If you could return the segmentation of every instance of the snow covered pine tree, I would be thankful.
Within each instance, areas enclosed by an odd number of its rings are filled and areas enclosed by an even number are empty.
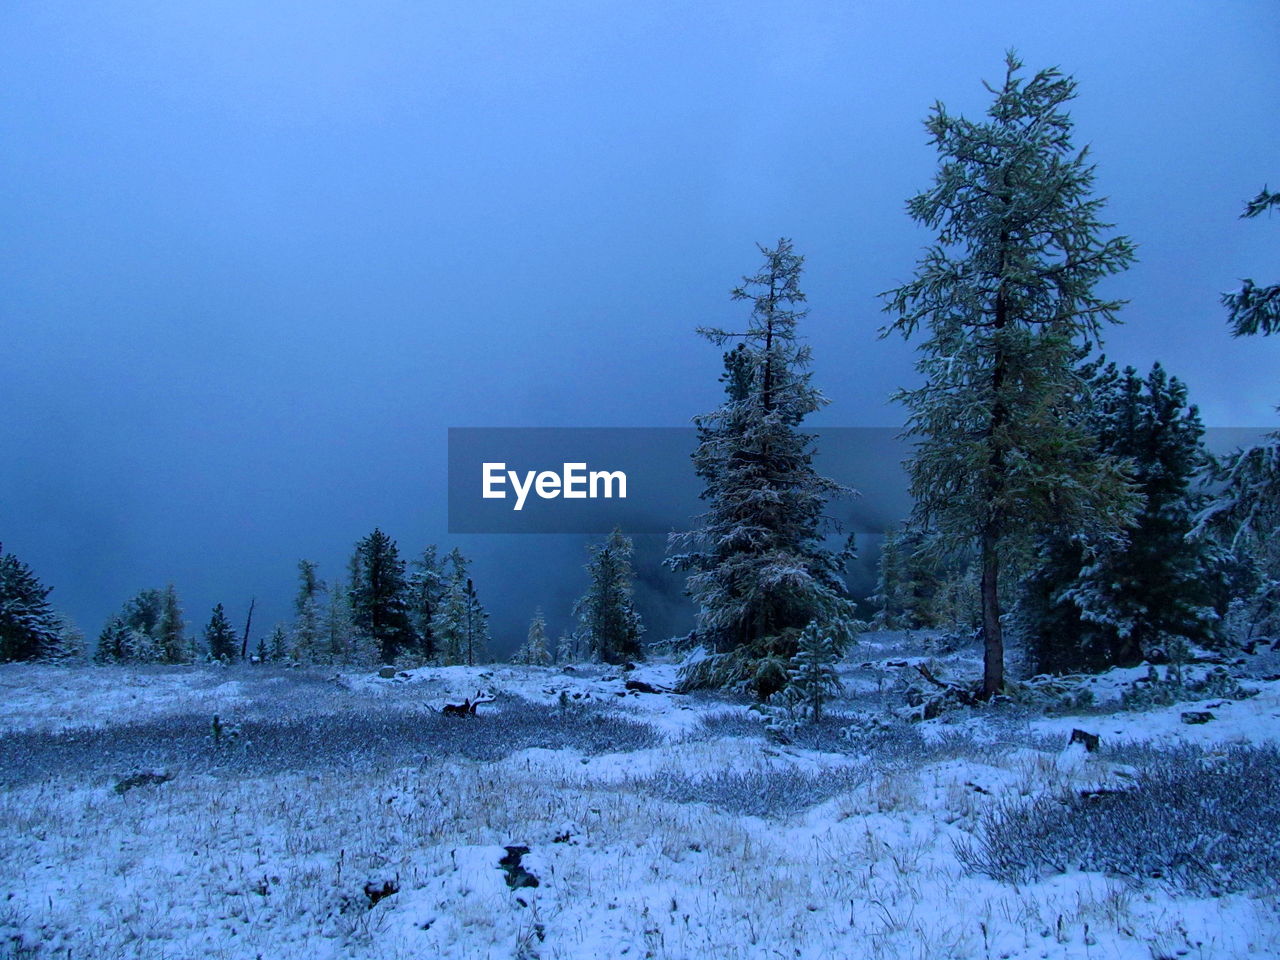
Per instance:
[[[1117,462],[1095,456],[1077,408],[1079,360],[1122,304],[1093,293],[1096,281],[1127,268],[1134,256],[1126,237],[1101,238],[1108,226],[1097,218],[1103,201],[1090,197],[1094,174],[1085,151],[1075,152],[1071,139],[1072,122],[1064,107],[1075,96],[1075,82],[1055,69],[1041,70],[1028,81],[1020,77],[1021,63],[1009,53],[1005,77],[982,123],[951,115],[939,103],[925,124],[942,160],[933,185],[908,202],[913,219],[937,231],[937,242],[924,254],[913,280],[885,294],[887,312],[898,316],[882,333],[898,332],[908,338],[923,326],[929,330],[917,366],[926,383],[895,396],[910,409],[905,435],[917,442],[907,466],[914,503],[912,521],[940,554],[975,547],[979,553],[984,654],[982,696],[991,697],[1004,688],[1004,649],[1000,595],[1001,565],[1044,524],[1067,524],[1098,538],[1125,525],[1135,504]]]
[[[432,629],[441,662],[446,665],[463,664],[470,666],[485,659],[490,638],[488,628],[488,614],[479,600],[473,581],[468,575],[469,562],[456,547],[446,559],[449,566],[449,583],[432,621]]]
[[[539,666],[547,666],[551,664],[552,658],[547,646],[546,628],[545,619],[540,608],[536,609],[534,616],[530,622],[527,637],[512,659],[514,663]]]
[[[632,542],[616,527],[603,544],[589,547],[590,559],[585,568],[589,577],[589,587],[574,607],[574,615],[579,619],[579,633],[585,639],[590,656],[606,663],[616,664],[645,656],[640,642],[645,630],[633,600]]]
[[[437,655],[437,644],[431,623],[442,602],[448,586],[439,561],[437,548],[433,543],[425,549],[420,557],[411,563],[413,570],[408,579],[408,610],[418,655],[425,662],[433,661]]]
[[[210,659],[229,663],[237,659],[239,651],[239,645],[236,634],[227,618],[222,604],[218,602],[213,609],[210,620],[205,629],[204,638]]]
[[[304,559],[298,561],[299,587],[294,601],[295,617],[291,641],[286,643],[286,647],[291,647],[293,659],[301,663],[323,663],[324,632],[321,611],[321,595],[326,588],[317,575],[318,564]],[[281,656],[272,651],[269,655],[272,660],[290,659],[288,652]],[[275,649],[274,639],[270,649]]]
[[[836,670],[843,653],[840,631],[822,628],[817,622],[810,622],[801,633],[796,652],[789,662],[787,690],[793,703],[815,724],[820,722],[824,705],[844,692]]]
[[[790,240],[780,239],[775,248],[758,247],[764,256],[763,268],[732,291],[732,299],[751,303],[750,319],[743,334],[707,327],[698,332],[719,347],[736,340],[738,345],[725,355],[725,401],[718,409],[695,419],[700,442],[692,457],[708,506],[700,529],[671,536],[671,546],[683,551],[667,559],[670,567],[691,571],[685,588],[699,608],[695,639],[711,646],[710,655],[687,664],[682,675],[682,688],[744,686],[763,699],[784,686],[800,632],[811,621],[828,622],[853,615],[843,579],[845,554],[827,550],[823,536],[832,526],[823,514],[829,499],[853,492],[818,474],[812,465],[814,438],[800,430],[803,420],[828,402],[810,382],[810,349],[799,341],[797,323],[807,312],[799,307],[806,299],[798,284],[804,258],[794,253]]]
[[[355,635],[372,646],[383,664],[393,664],[401,653],[411,649],[413,638],[409,622],[406,598],[405,564],[400,558],[395,541],[376,527],[373,532],[358,542],[351,563],[352,579],[348,587]]]
[[[1200,441],[1204,431],[1196,408],[1187,404],[1187,387],[1156,363],[1145,380],[1130,366],[1121,373],[1112,363],[1092,376],[1090,424],[1100,456],[1126,459],[1126,473],[1142,496],[1141,506],[1123,544],[1107,539],[1093,544],[1075,530],[1061,529],[1039,538],[1037,566],[1025,579],[1015,616],[1037,672],[1054,673],[1137,665],[1156,648],[1175,638],[1202,643],[1214,639],[1219,613],[1214,609],[1217,551],[1205,539],[1189,537],[1199,500],[1194,486],[1208,459]]]
[[[52,588],[42,586],[28,565],[12,554],[5,554],[0,549],[0,662],[41,659],[56,652],[62,631],[62,622],[53,611],[46,599]]]

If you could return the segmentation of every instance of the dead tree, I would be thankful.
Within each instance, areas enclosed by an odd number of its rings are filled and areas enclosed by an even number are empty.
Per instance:
[[[442,709],[442,713],[447,716],[475,716],[477,706],[482,703],[492,702],[497,698],[492,694],[484,698],[478,690],[474,698],[466,699],[460,704],[445,704]]]

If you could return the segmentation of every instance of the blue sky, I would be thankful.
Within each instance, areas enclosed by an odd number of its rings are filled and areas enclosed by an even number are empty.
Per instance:
[[[911,379],[912,346],[878,339],[879,293],[907,277],[927,236],[904,216],[904,200],[927,183],[936,164],[921,123],[933,101],[976,114],[1011,45],[1032,68],[1057,64],[1078,79],[1077,142],[1091,144],[1110,218],[1138,243],[1140,263],[1109,287],[1131,301],[1107,352],[1144,368],[1157,358],[1187,382],[1211,425],[1274,425],[1280,393],[1280,341],[1230,341],[1216,297],[1246,275],[1270,283],[1280,276],[1280,223],[1237,220],[1243,201],[1280,176],[1280,5],[1256,3],[382,3],[78,3],[14,0],[0,10],[0,450],[0,539],[57,589],[53,598],[90,632],[137,588],[175,581],[195,623],[220,599],[234,611],[258,594],[263,627],[286,613],[297,557],[320,559],[324,575],[338,574],[354,540],[379,523],[410,553],[445,536],[444,453],[449,425],[681,425],[717,401],[718,352],[692,335],[695,325],[735,321],[727,290],[757,263],[753,243],[789,235],[806,258],[816,379],[833,401],[820,423],[877,426],[899,422],[888,394]],[[579,543],[470,539],[481,589],[501,605],[499,634],[510,635],[536,602],[556,613],[581,561]],[[533,574],[520,559],[533,549],[550,558]]]

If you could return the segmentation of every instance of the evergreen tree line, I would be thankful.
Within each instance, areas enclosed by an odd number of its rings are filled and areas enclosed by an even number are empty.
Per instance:
[[[174,585],[140,591],[107,621],[99,636],[92,662],[179,664],[200,661],[363,665],[474,664],[491,662],[489,616],[479,598],[467,558],[457,548],[442,556],[434,544],[406,564],[392,537],[377,529],[357,543],[344,579],[325,583],[313,561],[300,560],[292,621],[277,624],[249,648],[249,622],[241,632],[233,626],[222,603],[216,604],[202,633],[189,632]],[[633,598],[632,542],[616,529],[603,543],[589,547],[588,588],[573,609],[575,628],[566,632],[553,653],[547,641],[545,620],[539,610],[514,660],[532,665],[590,659],[613,663],[643,658],[643,626]],[[18,557],[0,552],[0,660],[84,661],[86,652],[83,635],[54,611],[47,600],[50,591]]]
[[[343,579],[321,580],[316,563],[305,559],[298,562],[298,584],[291,622],[277,624],[249,649],[249,622],[239,634],[231,624],[222,603],[216,604],[199,640],[187,636],[174,589],[140,591],[104,626],[94,658],[97,663],[181,663],[203,658],[226,663],[246,658],[260,662],[360,665],[431,662],[451,664],[486,662],[489,643],[488,618],[470,575],[470,561],[456,548],[442,558],[434,544],[411,562],[404,561],[394,540],[378,528],[357,543]]]

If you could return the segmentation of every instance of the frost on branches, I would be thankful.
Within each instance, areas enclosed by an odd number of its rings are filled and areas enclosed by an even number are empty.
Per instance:
[[[1199,517],[1196,531],[1206,533],[1230,551],[1252,573],[1249,596],[1243,599],[1241,618],[1249,622],[1248,631],[1280,632],[1280,431],[1269,434],[1262,442],[1232,454],[1214,465],[1209,478],[1218,486],[1218,495]],[[1246,279],[1240,292],[1225,294],[1223,300],[1229,311],[1228,321],[1234,336],[1262,334],[1268,335],[1280,332],[1280,285],[1259,288]],[[1280,204],[1280,194],[1263,189],[1248,205],[1241,217],[1252,218]]]
[[[784,238],[773,248],[760,247],[765,264],[731,293],[734,300],[751,303],[751,312],[744,332],[705,327],[698,332],[718,346],[736,343],[725,355],[725,400],[717,410],[695,419],[700,442],[692,458],[708,505],[699,529],[671,537],[676,553],[667,562],[676,569],[690,571],[685,588],[700,610],[693,640],[711,653],[690,663],[681,675],[683,688],[747,686],[763,699],[784,686],[800,633],[811,620],[829,621],[852,615],[843,580],[845,554],[832,553],[822,543],[829,526],[823,512],[830,498],[851,493],[813,468],[814,438],[800,431],[803,420],[828,402],[810,382],[810,349],[800,342],[796,325],[805,314],[799,281],[803,260]]]
[[[644,627],[633,599],[632,541],[616,528],[602,545],[588,547],[591,555],[586,568],[589,578],[588,589],[575,605],[574,612],[579,624],[578,634],[585,643],[591,657],[606,663],[616,664],[643,657],[644,653],[641,643]]]
[[[917,367],[926,382],[897,396],[909,409],[906,436],[917,444],[908,466],[914,505],[912,521],[938,551],[976,548],[980,572],[984,657],[983,696],[991,697],[1004,687],[1004,647],[1000,601],[1002,570],[1044,523],[1062,523],[1098,533],[1121,526],[1134,506],[1117,463],[1093,455],[1089,434],[1081,422],[1077,365],[1122,304],[1094,293],[1097,282],[1128,267],[1134,255],[1126,237],[1105,237],[1110,225],[1098,219],[1103,201],[1092,196],[1094,171],[1084,150],[1075,150],[1067,105],[1075,96],[1075,81],[1052,68],[1024,79],[1019,61],[1010,53],[1005,77],[983,122],[952,115],[939,103],[926,124],[941,161],[932,186],[908,202],[914,220],[936,231],[936,242],[924,255],[912,280],[887,294],[886,311],[897,316],[887,329],[908,337],[926,330]]]
[[[844,643],[854,630],[848,621],[823,626],[814,621],[809,623],[800,634],[797,650],[788,664],[788,699],[804,715],[815,724],[821,721],[823,708],[827,702],[842,695],[844,689],[836,671],[843,655]]]

